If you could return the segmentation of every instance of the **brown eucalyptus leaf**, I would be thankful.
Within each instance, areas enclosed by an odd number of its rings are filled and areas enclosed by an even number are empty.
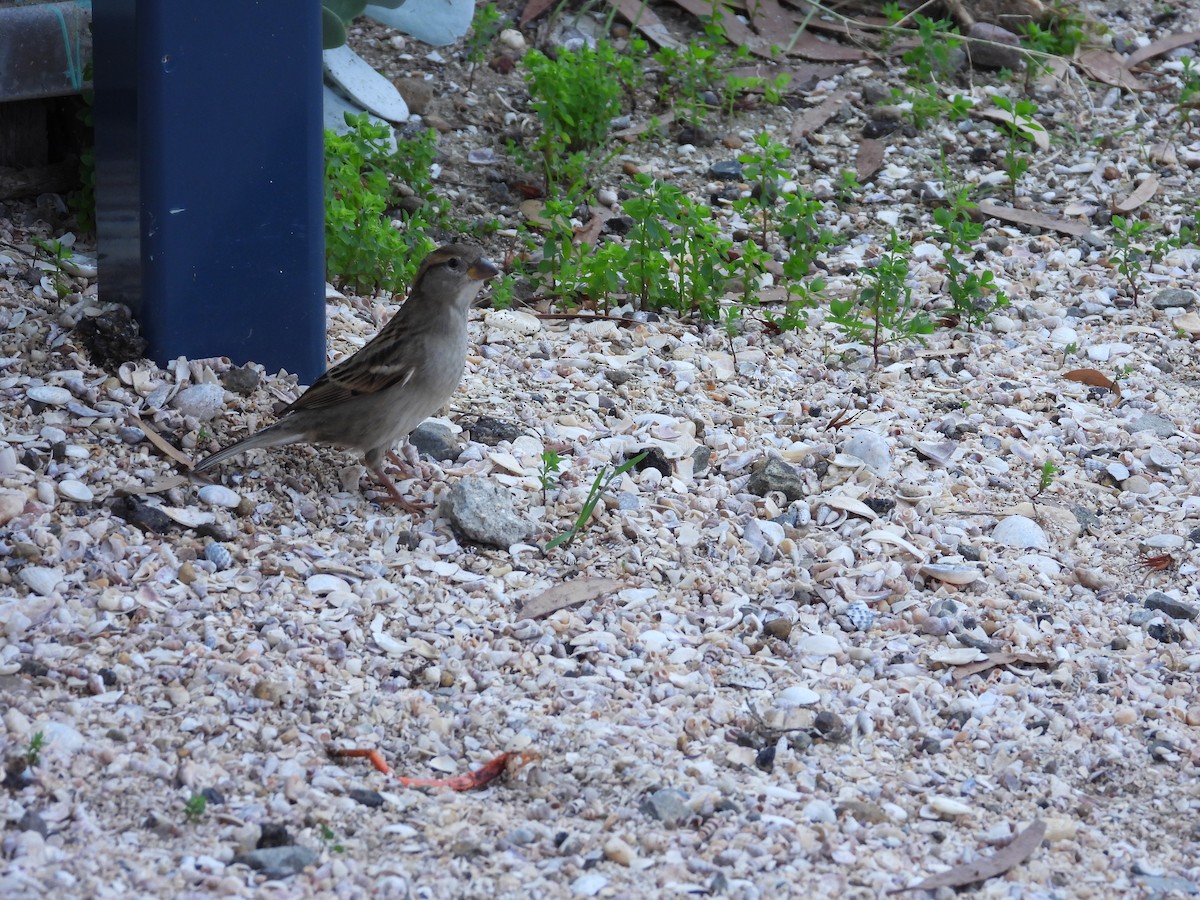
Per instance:
[[[559,583],[525,602],[522,606],[519,614],[520,618],[533,619],[542,618],[560,610],[581,604],[626,587],[621,582],[611,579],[585,577]]]
[[[1113,212],[1124,214],[1131,212],[1152,198],[1158,192],[1159,184],[1158,176],[1150,175],[1126,198],[1113,204]]]
[[[1090,234],[1090,228],[1087,222],[1065,220],[1060,217],[1047,215],[1030,210],[1024,210],[1001,205],[987,200],[979,202],[978,209],[983,216],[996,218],[1012,223],[1028,227],[1038,227],[1074,236],[1084,237]]]
[[[1080,53],[1075,62],[1090,76],[1100,82],[1132,91],[1139,91],[1147,89],[1146,85],[1129,72],[1124,61],[1113,51],[1101,49],[1092,49]]]
[[[988,857],[962,864],[932,876],[915,885],[894,890],[889,893],[900,893],[908,891],[931,891],[943,887],[961,887],[977,883],[1001,875],[1027,860],[1040,845],[1046,831],[1046,823],[1038,818],[1007,845]]]
[[[1181,47],[1200,41],[1200,32],[1185,32],[1171,35],[1153,42],[1129,55],[1125,62],[1126,68],[1133,68],[1141,63]]]
[[[1092,368],[1070,370],[1062,376],[1067,380],[1112,391],[1119,395],[1120,391],[1118,385],[1100,371]]]

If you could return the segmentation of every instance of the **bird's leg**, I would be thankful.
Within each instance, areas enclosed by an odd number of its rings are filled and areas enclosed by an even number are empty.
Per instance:
[[[402,495],[391,480],[383,470],[382,465],[378,464],[370,467],[370,470],[380,484],[385,487],[389,496],[392,501],[410,513],[417,514],[432,508],[432,504],[423,503],[409,500]]]

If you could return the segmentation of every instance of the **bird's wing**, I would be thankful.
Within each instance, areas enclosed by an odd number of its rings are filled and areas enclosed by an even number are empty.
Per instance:
[[[284,413],[325,408],[346,402],[360,396],[375,394],[411,380],[416,370],[415,360],[410,355],[406,358],[398,356],[397,347],[406,345],[411,349],[413,344],[403,338],[403,323],[398,313],[375,338],[356,353],[327,371],[311,385],[307,391],[285,409]]]

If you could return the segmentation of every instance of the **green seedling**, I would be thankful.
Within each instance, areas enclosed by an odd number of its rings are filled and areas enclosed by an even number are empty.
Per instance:
[[[996,107],[1009,113],[1013,121],[1000,123],[1007,136],[1007,142],[1004,160],[1004,167],[1009,179],[1011,192],[1015,200],[1018,180],[1029,170],[1030,162],[1020,151],[1032,141],[1029,129],[1041,130],[1041,126],[1034,122],[1033,118],[1037,112],[1037,106],[1029,100],[1021,99],[1014,101],[1004,97],[996,96],[993,101]]]
[[[885,253],[866,275],[866,282],[852,299],[830,301],[830,321],[839,326],[848,340],[870,342],[875,368],[880,364],[880,351],[886,345],[923,339],[923,335],[931,333],[935,327],[925,313],[915,308],[907,281],[909,269],[906,256],[911,252],[911,244],[901,241],[893,229],[888,241]]]
[[[555,479],[561,468],[563,460],[555,450],[547,449],[542,452],[539,470],[539,480],[541,488],[543,506],[547,501],[547,492],[553,486]]]
[[[560,546],[569,546],[581,530],[586,526],[603,494],[613,482],[632,469],[646,457],[647,453],[644,451],[611,470],[605,465],[597,475],[575,521],[569,530],[557,536],[547,543],[544,549],[547,553]]]
[[[1044,492],[1053,484],[1055,476],[1059,473],[1059,469],[1053,464],[1051,460],[1047,459],[1043,464],[1040,471],[1038,487],[1033,496],[1035,498]]]
[[[320,838],[329,851],[335,853],[344,853],[346,847],[336,840],[336,834],[328,825],[322,824],[320,827]]]
[[[470,66],[467,89],[472,90],[475,73],[479,65],[486,61],[489,48],[499,34],[504,25],[505,19],[494,3],[490,2],[478,8],[472,21],[471,30],[465,41],[464,56]]]
[[[185,816],[190,823],[194,823],[204,816],[207,809],[207,799],[201,794],[196,793],[190,796],[184,805]]]
[[[992,270],[972,271],[969,264],[975,253],[974,244],[982,236],[983,226],[972,218],[969,211],[976,206],[969,200],[966,188],[958,188],[950,192],[949,205],[935,209],[933,213],[934,221],[940,231],[931,236],[943,243],[942,252],[947,274],[946,291],[950,296],[955,314],[968,328],[981,326],[996,309],[1007,306],[1009,302],[1005,293],[997,288]]]
[[[1151,255],[1139,246],[1140,239],[1159,226],[1149,222],[1131,219],[1115,214],[1111,217],[1114,233],[1114,251],[1109,261],[1116,264],[1117,270],[1125,280],[1134,304],[1138,303],[1140,297],[1143,268]]]
[[[40,762],[40,755],[47,745],[47,741],[43,731],[37,731],[31,736],[24,754],[24,758],[27,765],[31,767],[37,766]]]

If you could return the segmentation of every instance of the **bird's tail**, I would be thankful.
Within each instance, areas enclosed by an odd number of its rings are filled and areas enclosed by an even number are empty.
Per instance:
[[[193,472],[200,473],[213,468],[241,453],[251,449],[278,446],[292,443],[302,440],[302,436],[279,429],[277,425],[272,425],[210,455],[195,465]]]

